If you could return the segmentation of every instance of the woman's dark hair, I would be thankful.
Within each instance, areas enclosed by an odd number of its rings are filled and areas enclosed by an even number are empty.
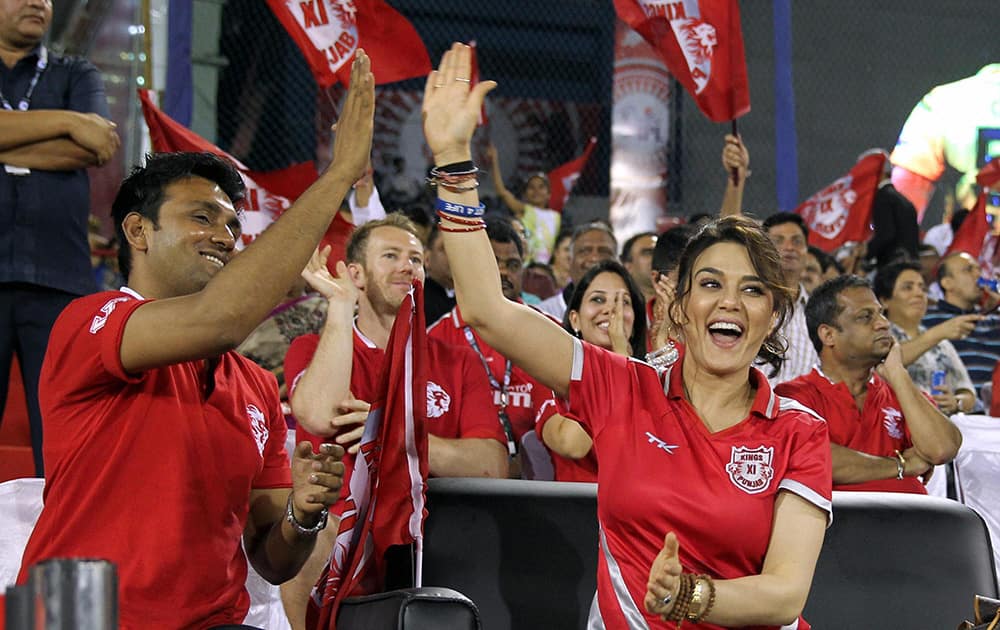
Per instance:
[[[877,298],[883,302],[892,297],[897,279],[902,272],[906,270],[912,270],[921,275],[923,269],[919,263],[908,260],[902,260],[879,268],[878,269],[873,281],[873,289]]]
[[[192,177],[200,177],[215,183],[229,198],[235,207],[239,208],[245,196],[245,186],[239,173],[228,160],[211,153],[176,152],[147,154],[145,166],[135,166],[122,183],[113,204],[111,213],[119,243],[118,261],[121,274],[127,281],[131,268],[131,249],[124,233],[123,221],[127,215],[134,212],[150,220],[155,228],[159,227],[159,210],[164,198],[165,189],[174,182]]]
[[[580,311],[584,295],[595,278],[602,273],[613,273],[619,276],[625,284],[630,297],[631,305],[634,315],[632,333],[629,338],[631,355],[636,358],[644,358],[646,350],[646,323],[645,302],[641,292],[627,270],[619,262],[612,260],[606,260],[599,263],[587,271],[576,286],[568,304],[563,319],[563,328],[571,334],[575,334],[570,322],[570,311]]]
[[[762,227],[755,220],[742,216],[731,216],[712,221],[704,225],[687,244],[679,261],[678,283],[673,302],[668,310],[671,326],[678,331],[685,323],[679,319],[685,317],[684,306],[691,292],[695,260],[711,246],[721,243],[735,243],[745,248],[756,273],[773,297],[773,311],[778,317],[775,327],[764,341],[757,355],[758,363],[772,365],[777,372],[783,362],[787,345],[780,332],[793,307],[795,292],[784,284],[780,255]]]

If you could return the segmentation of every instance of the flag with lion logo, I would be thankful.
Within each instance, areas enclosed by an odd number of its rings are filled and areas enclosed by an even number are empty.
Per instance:
[[[331,555],[310,597],[306,626],[312,630],[335,630],[337,611],[342,600],[348,596],[372,594],[383,590],[385,579],[385,554],[390,546],[416,543],[415,585],[420,586],[423,521],[426,515],[425,492],[428,471],[425,421],[427,412],[426,339],[422,286],[416,282],[400,307],[390,334],[376,396],[366,421],[350,482],[350,494],[346,502]]]
[[[739,10],[736,0],[613,0],[618,17],[636,31],[658,51],[671,73],[691,95],[700,109],[711,121],[720,122],[736,119],[750,110],[749,90]]]

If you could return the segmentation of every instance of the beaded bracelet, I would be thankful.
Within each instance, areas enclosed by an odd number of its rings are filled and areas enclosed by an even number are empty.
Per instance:
[[[438,198],[435,204],[436,211],[450,217],[456,216],[459,217],[482,217],[485,213],[485,205],[480,203],[478,207],[468,206],[461,204],[446,201]]]
[[[680,581],[678,593],[672,608],[666,617],[666,621],[677,621],[677,628],[682,627],[683,622],[687,619],[692,599],[695,581],[693,575],[685,573],[680,576]]]

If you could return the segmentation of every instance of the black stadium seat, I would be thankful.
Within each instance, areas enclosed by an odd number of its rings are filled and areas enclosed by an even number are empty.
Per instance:
[[[594,591],[597,559],[596,485],[514,480],[431,479],[428,500],[429,515],[425,529],[424,584],[456,589],[477,603],[485,630],[583,629]],[[997,584],[988,534],[981,517],[959,503],[930,497],[894,494],[837,492],[834,497],[834,523],[827,533],[805,615],[816,629],[904,628],[911,630],[953,628],[968,615],[974,593],[997,597]]]

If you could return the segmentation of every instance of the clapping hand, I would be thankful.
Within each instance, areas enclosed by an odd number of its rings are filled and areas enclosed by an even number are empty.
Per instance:
[[[335,503],[339,498],[344,472],[344,466],[341,460],[345,451],[342,447],[331,444],[322,444],[318,453],[314,452],[311,442],[303,441],[296,446],[291,463],[292,483],[292,504],[295,518],[301,522],[309,522],[315,514]]]
[[[315,250],[301,275],[313,289],[327,299],[331,307],[339,305],[343,308],[348,319],[353,318],[355,304],[357,303],[359,292],[349,275],[346,265],[342,260],[337,262],[337,276],[330,273],[327,264],[328,259],[331,249],[330,245],[319,249]]]

